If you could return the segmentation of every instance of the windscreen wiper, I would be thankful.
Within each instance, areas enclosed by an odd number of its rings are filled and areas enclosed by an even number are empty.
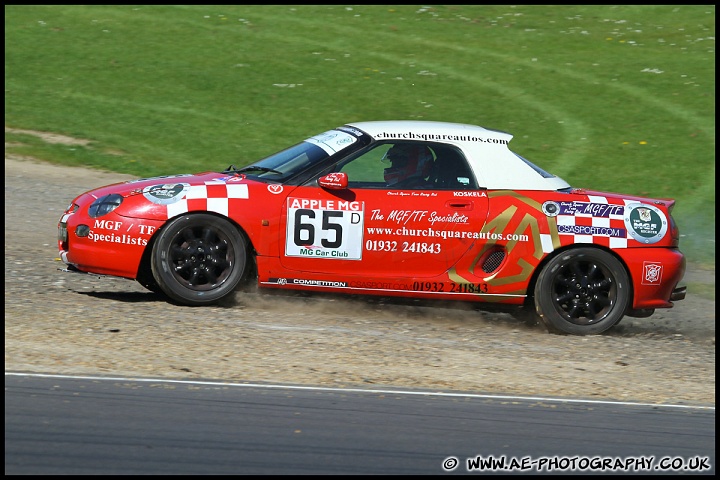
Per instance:
[[[250,165],[239,169],[232,164],[227,170],[222,173],[230,173],[232,172],[237,173],[253,171],[259,171],[265,173],[270,172],[268,173],[282,174],[282,172],[276,170],[271,168],[259,166]]]

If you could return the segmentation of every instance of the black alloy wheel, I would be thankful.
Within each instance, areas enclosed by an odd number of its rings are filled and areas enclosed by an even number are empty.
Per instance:
[[[241,282],[247,269],[247,250],[245,237],[236,227],[226,220],[216,216],[207,214],[189,214],[173,219],[163,228],[154,245],[151,262],[153,277],[163,292],[178,303],[191,306],[212,304],[231,294]]]
[[[549,331],[555,333],[565,333],[579,335],[598,334],[610,328],[621,320],[630,302],[630,287],[628,275],[622,263],[610,253],[597,248],[580,247],[571,249],[552,258],[539,275],[535,288],[534,295],[536,311]]]

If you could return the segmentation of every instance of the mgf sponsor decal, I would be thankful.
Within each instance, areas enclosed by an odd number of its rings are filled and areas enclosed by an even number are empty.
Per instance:
[[[664,237],[668,228],[668,223],[664,212],[655,206],[639,203],[626,205],[625,212],[624,221],[630,236],[637,241],[646,244],[656,243]]]
[[[96,242],[119,243],[127,245],[131,245],[146,246],[149,238],[157,228],[150,225],[137,224],[131,223],[127,224],[123,222],[117,221],[96,219],[92,228],[88,232],[87,236],[89,240]]]
[[[146,246],[148,241],[147,239],[124,234],[117,235],[112,233],[106,234],[99,234],[95,233],[91,230],[88,235],[88,239],[94,242],[119,243],[129,245]]]
[[[624,209],[623,205],[603,203],[583,202],[559,202],[559,215],[575,215],[601,217],[619,216],[623,215]]]
[[[371,211],[371,221],[384,221],[401,225],[405,225],[412,223],[429,222],[432,226],[436,223],[443,223],[468,224],[468,216],[454,212],[450,214],[439,214],[435,211],[431,212],[427,210],[401,210],[395,209],[386,214],[382,213],[380,209],[375,209]]]
[[[431,225],[439,222],[441,223],[445,223],[468,224],[468,216],[466,215],[458,214],[456,211],[451,214],[443,215],[438,215],[437,212],[432,212],[428,220]]]
[[[171,204],[176,202],[183,198],[190,187],[189,183],[169,183],[167,184],[153,185],[144,188],[142,192],[144,197],[149,201],[156,204],[165,205]]]
[[[570,202],[560,201],[562,202],[551,201],[547,201],[542,204],[542,210],[545,215],[549,217],[554,217],[560,215],[606,218],[617,218],[623,215],[625,207],[622,205],[605,203],[583,202],[574,201]]]

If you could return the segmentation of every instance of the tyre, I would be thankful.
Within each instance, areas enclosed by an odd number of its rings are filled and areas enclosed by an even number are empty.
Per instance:
[[[160,287],[157,283],[151,272],[149,274],[145,271],[139,270],[136,280],[145,288],[150,291],[157,294],[164,295],[164,293]]]
[[[630,301],[630,287],[628,275],[622,263],[608,252],[595,248],[574,248],[553,257],[539,274],[534,293],[535,309],[550,333],[562,333],[578,335],[598,334],[610,328],[622,319]]]
[[[248,263],[245,237],[237,228],[224,219],[209,214],[193,214],[179,217],[169,222],[160,233],[153,247],[151,261],[152,274],[158,286],[171,299],[183,305],[195,306],[212,304],[231,294],[243,279]]]

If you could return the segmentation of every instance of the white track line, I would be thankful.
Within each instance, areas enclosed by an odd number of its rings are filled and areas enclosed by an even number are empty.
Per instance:
[[[537,401],[567,403],[616,405],[661,407],[706,410],[715,410],[714,406],[645,403],[562,398],[517,396],[443,392],[439,391],[417,391],[323,387],[273,384],[233,383],[228,382],[212,381],[178,380],[151,378],[87,376],[9,372],[5,372],[5,376],[20,376],[44,378],[56,378],[94,380],[125,381],[144,383],[163,383],[214,386],[239,387],[318,391],[352,393],[366,393],[404,395],[412,395],[473,398],[502,400],[525,401]]]

